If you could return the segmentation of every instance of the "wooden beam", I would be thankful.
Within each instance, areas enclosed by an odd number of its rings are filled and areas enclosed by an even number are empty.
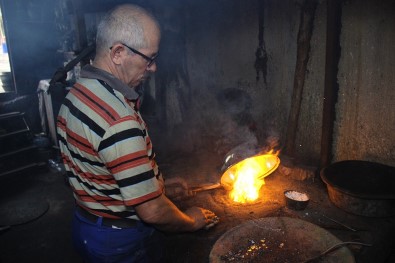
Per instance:
[[[306,71],[309,58],[310,44],[313,29],[315,12],[317,4],[317,0],[305,0],[302,5],[300,17],[300,22],[297,43],[297,53],[296,66],[295,70],[293,91],[289,116],[288,123],[285,146],[285,152],[290,158],[294,157],[295,147],[295,143],[301,104]]]
[[[337,102],[338,92],[337,73],[338,75],[338,65],[340,57],[340,44],[341,22],[341,0],[327,0],[327,22],[326,53],[325,76],[324,96],[323,105],[323,112],[322,131],[321,144],[320,165],[322,168],[330,164],[332,157],[333,130],[335,118],[335,107]]]
[[[83,49],[87,47],[87,39],[86,26],[85,22],[84,13],[81,6],[81,1],[77,0],[72,0],[72,11],[73,21],[75,28],[75,51],[78,53],[82,51]]]

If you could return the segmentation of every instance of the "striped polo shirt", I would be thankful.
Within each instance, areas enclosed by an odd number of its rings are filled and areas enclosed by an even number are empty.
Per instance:
[[[133,206],[154,198],[162,194],[163,189],[159,180],[161,176],[155,158],[147,128],[136,106],[136,102],[125,97],[125,93],[137,94],[110,74],[89,65],[81,75],[92,76],[100,76],[96,78],[80,78],[67,95],[60,109],[57,121],[57,127],[60,151],[65,167],[77,204],[93,214],[109,218],[125,218],[138,219]]]

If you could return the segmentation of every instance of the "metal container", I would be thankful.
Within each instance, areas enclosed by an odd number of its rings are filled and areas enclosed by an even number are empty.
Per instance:
[[[304,210],[307,206],[309,202],[309,198],[307,194],[303,192],[299,192],[294,190],[288,190],[284,192],[284,194],[286,207],[287,207],[293,210]]]
[[[236,163],[228,168],[223,174],[221,178],[221,185],[223,185],[226,190],[232,190],[234,181],[236,177],[234,176],[239,173],[237,172],[244,169],[240,167],[250,166],[254,168],[253,170],[256,172],[255,177],[262,179],[267,176],[274,172],[278,167],[280,163],[280,160],[277,155],[271,154],[263,154],[259,155],[252,156]]]
[[[335,245],[342,242],[328,231],[318,226],[303,220],[289,217],[266,217],[247,221],[225,232],[215,243],[210,253],[209,258],[209,263],[242,262],[263,262],[267,263],[290,262],[304,262],[315,257]],[[356,263],[352,253],[348,248],[343,246],[326,255],[320,262],[335,263]]]
[[[322,169],[320,174],[321,178],[327,187],[329,198],[334,205],[350,213],[363,216],[372,217],[386,217],[395,216],[395,167],[372,162],[355,160],[348,160],[331,164],[327,167]]]

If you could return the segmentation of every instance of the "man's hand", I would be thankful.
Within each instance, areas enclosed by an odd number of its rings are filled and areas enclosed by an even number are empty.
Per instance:
[[[197,207],[191,207],[185,211],[185,214],[195,219],[195,230],[198,230],[204,228],[204,229],[208,229],[214,226],[219,223],[219,219],[214,213],[209,210],[203,208]]]
[[[186,214],[195,220],[194,229],[194,230],[198,230],[203,228],[208,229],[212,227],[218,223],[219,222],[219,218],[211,211],[203,208],[197,207],[191,207],[185,211],[185,215]]]
[[[183,200],[184,199],[194,196],[195,194],[193,191],[189,190],[188,184],[187,183],[184,179],[179,177],[174,177],[176,178],[170,178],[165,180],[165,193],[167,197],[175,201]]]
[[[183,212],[177,208],[175,204],[170,201],[164,194],[163,194],[158,197],[142,203],[134,207],[140,219],[149,224],[155,225],[159,229],[166,232],[192,232],[203,228],[207,229],[219,222],[219,218],[212,212],[203,208],[195,207],[190,208]]]

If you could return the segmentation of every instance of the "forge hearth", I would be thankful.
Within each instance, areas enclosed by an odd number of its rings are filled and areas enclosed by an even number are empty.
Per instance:
[[[167,249],[168,257],[174,263],[180,262],[198,263],[209,262],[209,255],[216,241],[225,233],[231,229],[251,220],[260,220],[270,217],[286,217],[305,221],[328,231],[341,241],[357,241],[373,245],[372,247],[358,246],[347,246],[353,254],[357,263],[384,262],[395,246],[393,238],[395,234],[395,221],[394,217],[384,218],[372,218],[359,216],[346,212],[332,204],[328,197],[326,186],[318,177],[308,177],[304,180],[297,180],[290,174],[288,169],[286,174],[282,173],[281,164],[278,169],[265,179],[265,183],[260,190],[261,196],[256,202],[244,204],[236,203],[229,198],[229,192],[223,188],[200,192],[193,198],[178,202],[177,205],[182,209],[192,206],[200,206],[214,211],[220,219],[220,223],[211,229],[199,231],[194,233],[168,235]],[[206,183],[215,183],[219,182],[221,175],[218,169],[221,165],[221,158],[212,153],[201,153],[191,156],[183,156],[178,159],[173,158],[171,163],[162,168],[165,176],[180,176],[185,178],[190,185],[198,185]],[[308,206],[302,211],[297,211],[287,208],[284,199],[284,191],[289,189],[303,192],[309,195],[310,200]]]
[[[245,209],[258,211],[265,208],[266,205],[263,199],[263,197],[256,199],[258,200],[247,202],[249,203],[239,203],[232,200],[229,195],[229,191],[224,189],[211,193],[213,200],[216,204],[221,204],[225,207],[229,207],[230,209],[234,208],[235,209],[240,209],[244,210]]]

